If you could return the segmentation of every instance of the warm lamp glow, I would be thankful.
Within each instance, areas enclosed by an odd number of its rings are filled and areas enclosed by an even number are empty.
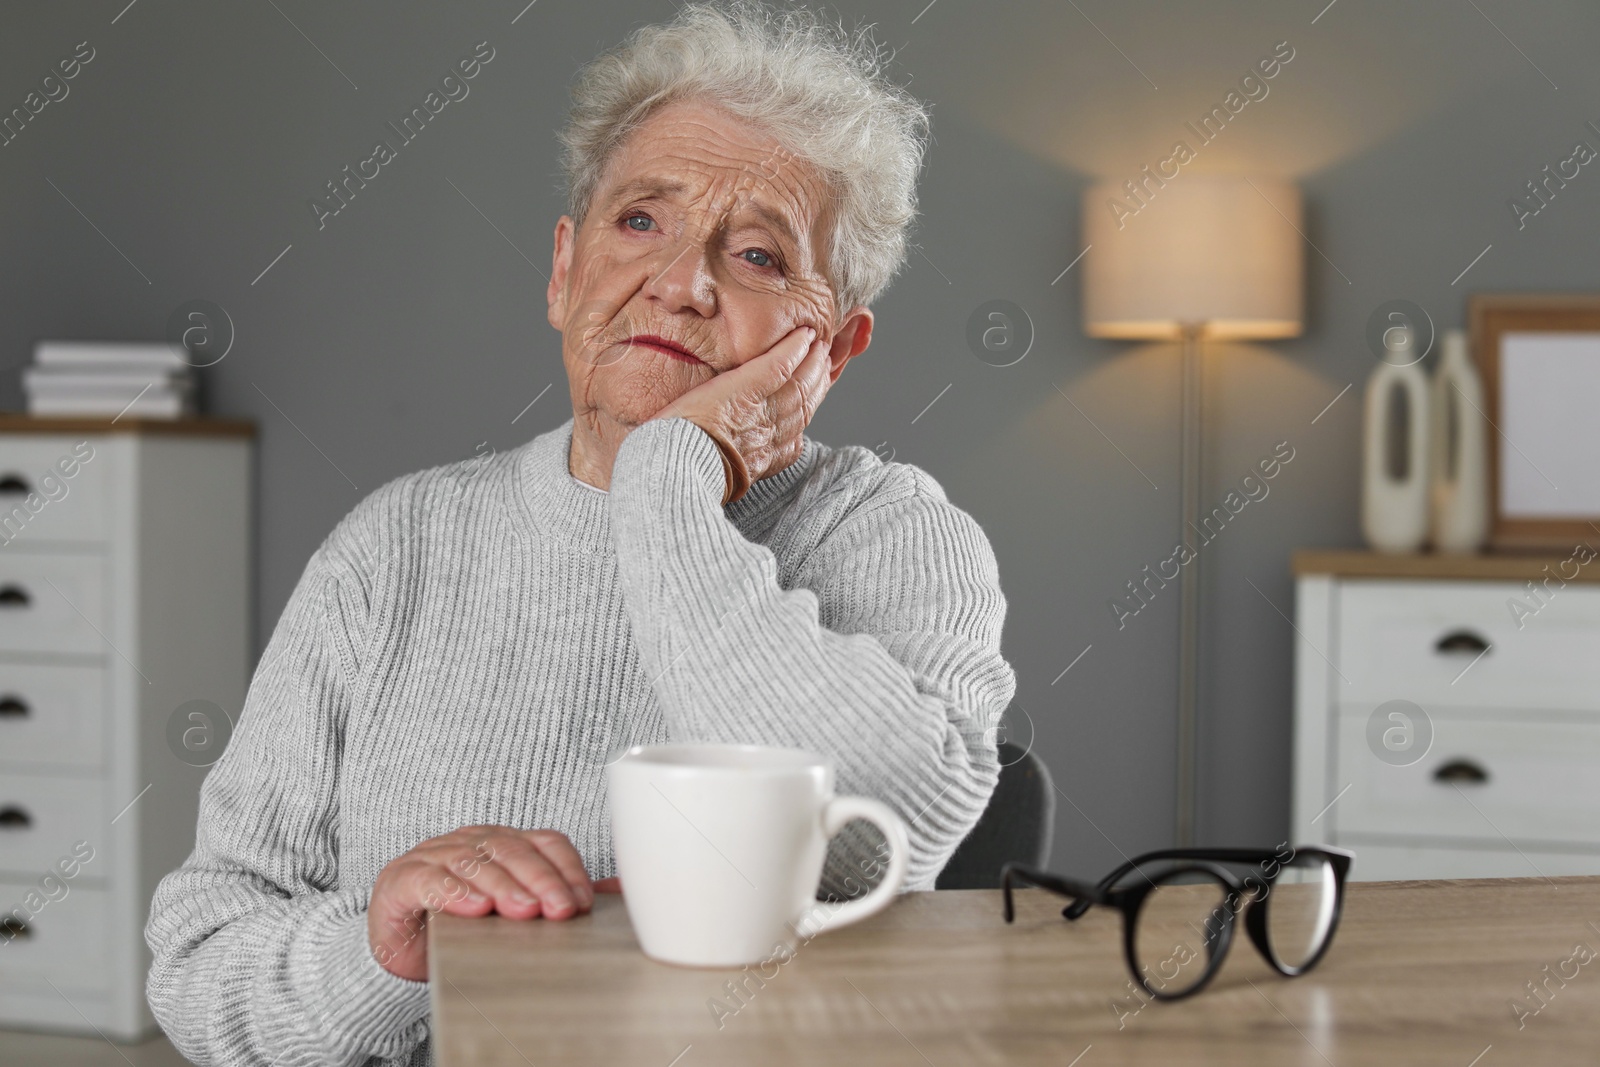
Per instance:
[[[1293,183],[1281,180],[1219,177],[1181,174],[1158,188],[1150,179],[1136,200],[1123,184],[1103,183],[1090,187],[1083,197],[1083,232],[1090,249],[1084,260],[1084,313],[1086,334],[1097,337],[1127,339],[1169,339],[1181,337],[1185,327],[1196,328],[1200,337],[1222,339],[1270,339],[1297,336],[1302,330],[1304,290],[1300,193]]]

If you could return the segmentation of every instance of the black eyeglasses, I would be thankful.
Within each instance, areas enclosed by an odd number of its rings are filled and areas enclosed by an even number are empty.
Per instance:
[[[1291,849],[1286,845],[1275,851],[1248,849],[1172,849],[1146,853],[1120,866],[1094,886],[1010,862],[1001,869],[1006,922],[1014,921],[1012,884],[1019,880],[1075,899],[1063,911],[1063,917],[1074,921],[1095,904],[1115,907],[1123,913],[1125,958],[1139,985],[1155,999],[1176,1000],[1200,991],[1218,971],[1231,943],[1236,915],[1243,910],[1246,929],[1259,952],[1278,973],[1291,977],[1306,973],[1320,961],[1330,945],[1341,914],[1345,882],[1354,856],[1348,851],[1324,847]],[[1232,868],[1252,866],[1252,873],[1240,877]]]

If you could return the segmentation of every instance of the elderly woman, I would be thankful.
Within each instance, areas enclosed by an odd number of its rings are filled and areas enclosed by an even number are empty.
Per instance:
[[[235,737],[204,785],[194,853],[158,887],[146,935],[155,955],[147,993],[175,1047],[199,1064],[428,1063],[425,918],[436,912],[561,920],[589,909],[595,889],[616,888],[603,769],[624,745],[670,741],[736,742],[805,748],[833,757],[840,792],[879,797],[911,824],[910,888],[927,889],[984,808],[998,775],[993,731],[1016,685],[998,647],[1005,605],[988,541],[927,474],[856,447],[833,450],[802,435],[823,396],[872,337],[871,303],[903,262],[926,129],[924,109],[882,78],[876,47],[799,10],[778,14],[745,3],[687,6],[671,24],[643,28],[581,72],[565,141],[571,212],[555,225],[548,319],[560,332],[574,418],[510,452],[397,478],[360,502],[311,557],[256,670]],[[865,835],[844,835],[829,852],[824,888],[847,895],[872,863]]]

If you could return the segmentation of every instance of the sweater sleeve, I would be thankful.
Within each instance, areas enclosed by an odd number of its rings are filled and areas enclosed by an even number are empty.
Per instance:
[[[826,524],[787,589],[780,584],[774,553],[742,536],[721,508],[725,479],[716,444],[691,421],[674,419],[645,422],[625,439],[613,467],[611,511],[624,597],[641,655],[674,740],[753,743],[809,749],[836,761],[838,793],[874,796],[901,814],[911,830],[907,889],[929,889],[960,841],[980,817],[998,779],[995,729],[1015,690],[1015,675],[998,650],[1005,606],[991,547],[973,518],[947,502],[933,479],[906,465],[874,468],[875,484],[841,514],[836,503],[812,500],[795,522]],[[822,888],[849,896],[876,869],[861,831],[851,828],[830,847]]]
[[[403,1061],[426,1035],[429,985],[400,978],[381,968],[367,943],[366,911],[370,886],[341,886],[335,833],[343,728],[368,614],[368,579],[374,563],[357,549],[354,512],[313,555],[291,596],[250,685],[236,731],[202,786],[195,848],[182,866],[159,882],[145,934],[154,957],[146,990],[151,1009],[178,1051],[197,1065],[348,1065]]]

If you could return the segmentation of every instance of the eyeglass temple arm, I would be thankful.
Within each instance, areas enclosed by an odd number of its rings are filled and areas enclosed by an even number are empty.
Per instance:
[[[1096,893],[1103,894],[1127,874],[1137,868],[1140,863],[1166,857],[1166,853],[1152,853],[1143,855],[1133,860],[1124,862],[1099,881],[1095,887]],[[1095,901],[1081,896],[1063,910],[1064,917],[1071,921],[1075,921],[1088,911]]]
[[[1007,863],[1002,868],[1001,876],[1005,910],[1005,920],[1008,924],[1014,921],[1014,912],[1012,896],[1013,881],[1026,882],[1057,893],[1074,898],[1073,909],[1081,906],[1086,910],[1090,905],[1108,903],[1105,894],[1087,883],[1077,881],[1014,863]]]

